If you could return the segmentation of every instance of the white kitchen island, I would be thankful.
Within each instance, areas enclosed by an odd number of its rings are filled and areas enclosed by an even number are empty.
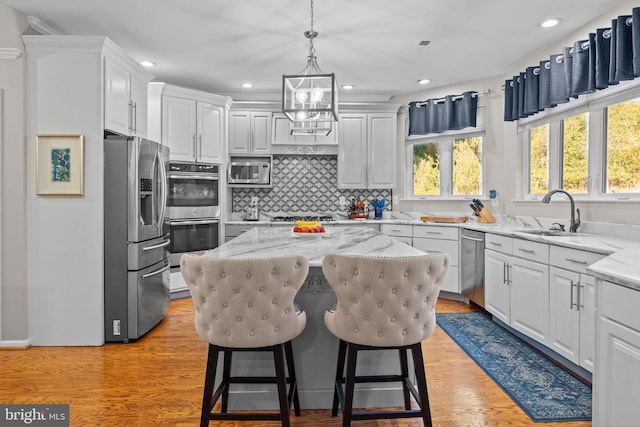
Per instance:
[[[326,233],[312,237],[300,237],[293,234],[290,228],[254,228],[215,249],[206,252],[204,256],[220,258],[248,258],[291,255],[303,255],[309,260],[310,266],[308,277],[294,300],[307,313],[307,324],[302,334],[293,341],[293,346],[301,407],[305,409],[329,409],[332,403],[338,341],[324,326],[324,312],[336,304],[335,295],[324,278],[321,267],[323,257],[330,253],[335,253],[384,256],[413,256],[425,253],[372,229],[359,227],[328,227]],[[231,389],[230,408],[257,409],[274,409],[278,407],[275,385],[239,385]],[[359,384],[354,407],[401,406],[403,401],[400,382],[383,385]],[[400,373],[397,351],[382,351],[360,353],[358,363],[358,373]],[[237,375],[273,375],[273,362],[270,355],[257,353],[238,353],[234,355],[232,374]]]

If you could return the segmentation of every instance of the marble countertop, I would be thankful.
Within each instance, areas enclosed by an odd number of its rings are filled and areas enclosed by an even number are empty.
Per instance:
[[[527,230],[548,230],[555,222],[562,223],[568,230],[568,220],[560,219],[505,215],[494,215],[498,221],[494,223],[478,223],[471,215],[466,223],[449,223],[421,222],[420,217],[425,215],[442,216],[450,215],[454,216],[467,215],[458,213],[444,213],[406,212],[386,211],[386,217],[380,220],[370,219],[363,221],[349,220],[345,213],[333,213],[337,220],[326,224],[327,226],[363,223],[420,225],[457,227],[504,235],[566,247],[602,253],[608,256],[588,267],[588,271],[601,278],[640,290],[640,226],[634,225],[589,222],[584,220],[578,232],[554,236],[546,236],[526,233]],[[288,225],[284,223],[271,223],[271,217],[282,213],[263,213],[259,221],[245,221],[235,214],[226,224],[259,225],[269,224]],[[358,235],[363,233],[363,228],[356,228]],[[248,251],[253,243],[246,243]],[[341,234],[346,232],[346,228],[341,230]]]
[[[304,255],[309,261],[310,267],[321,267],[323,257],[330,253],[385,256],[414,256],[424,254],[424,252],[398,241],[395,239],[368,228],[346,227],[339,230],[329,228],[324,234],[310,234],[308,238],[295,235],[287,228],[277,227],[273,228],[255,227],[217,248],[206,252],[205,256],[220,258],[224,257],[235,258],[244,258],[295,255]]]

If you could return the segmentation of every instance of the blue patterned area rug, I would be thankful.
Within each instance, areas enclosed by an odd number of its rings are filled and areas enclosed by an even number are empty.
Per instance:
[[[481,313],[438,313],[436,317],[437,323],[513,400],[534,422],[551,422],[584,421],[591,420],[592,406],[592,389],[526,343],[497,324]]]

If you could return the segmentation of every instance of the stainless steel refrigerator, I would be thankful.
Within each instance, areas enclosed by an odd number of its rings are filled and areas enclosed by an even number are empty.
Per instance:
[[[169,149],[155,142],[137,137],[128,138],[114,135],[104,139],[104,259],[105,341],[110,342],[125,342],[140,338],[163,319],[170,301],[169,236],[164,231],[167,191],[167,165],[169,158]]]

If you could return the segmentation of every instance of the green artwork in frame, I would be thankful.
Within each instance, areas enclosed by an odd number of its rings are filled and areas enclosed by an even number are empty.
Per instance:
[[[51,177],[53,182],[70,182],[71,157],[69,148],[53,148],[51,151]]]
[[[36,160],[37,166],[36,191],[38,195],[83,195],[83,189],[84,139],[83,135],[39,135],[37,141]]]

